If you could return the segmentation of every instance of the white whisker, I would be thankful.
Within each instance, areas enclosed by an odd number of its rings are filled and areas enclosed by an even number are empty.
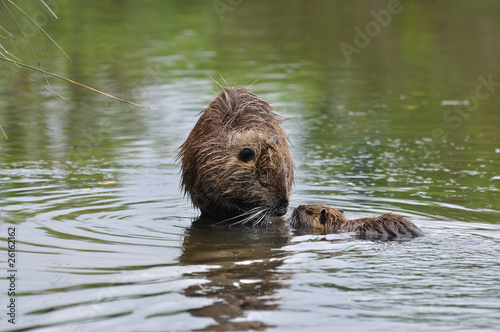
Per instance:
[[[246,217],[245,216],[253,214],[258,210],[261,209],[258,207],[244,212],[240,214],[223,220],[214,224],[211,225],[214,226],[224,223],[225,223],[232,220],[241,218],[245,217],[243,221],[247,220],[250,217]],[[240,221],[238,221],[229,225],[234,225],[242,222]]]
[[[299,221],[298,216],[296,213],[294,216],[293,214],[289,221],[290,226],[293,228],[297,228]]]
[[[221,225],[219,224],[227,223],[233,220],[237,220],[227,225],[229,226],[244,225],[248,223],[251,223],[253,227],[266,224],[266,226],[270,224],[272,220],[272,215],[271,210],[267,209],[263,207],[256,207],[237,215],[212,224],[212,226]]]
[[[253,214],[238,222],[234,223],[235,224],[239,224],[243,225],[247,223],[257,219],[261,217],[259,216],[267,211],[266,210],[260,207],[258,207],[251,210],[249,210],[253,212]],[[255,226],[255,222],[254,221],[253,226]]]
[[[271,212],[268,210],[262,210],[262,213],[260,217],[254,221],[253,226],[261,225],[265,224],[267,226],[269,225],[270,221]]]

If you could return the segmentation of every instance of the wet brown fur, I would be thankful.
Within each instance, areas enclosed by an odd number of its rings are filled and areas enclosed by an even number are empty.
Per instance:
[[[281,126],[282,120],[268,103],[258,97],[250,91],[242,87],[223,88],[221,92],[209,106],[201,112],[201,116],[186,140],[181,146],[177,157],[181,162],[182,188],[190,197],[193,204],[201,210],[202,216],[221,220],[239,216],[247,221],[251,220],[255,223],[265,223],[277,216],[284,214],[288,205],[289,198],[294,180],[294,166],[289,149],[289,141]],[[254,157],[249,160],[242,159],[240,153],[245,149],[253,151]]]
[[[343,231],[348,232],[355,232],[364,237],[396,238],[405,237],[415,237],[424,236],[424,233],[414,224],[409,220],[399,215],[391,213],[387,213],[377,217],[369,217],[351,220],[347,219],[342,211],[335,208],[323,205],[302,205],[295,209],[290,220],[291,226],[297,229],[301,229],[317,231],[324,233],[337,232]]]

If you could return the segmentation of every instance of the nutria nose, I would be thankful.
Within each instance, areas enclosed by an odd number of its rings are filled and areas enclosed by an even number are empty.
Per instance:
[[[278,216],[282,216],[286,214],[287,212],[287,207],[280,207],[276,209],[276,215]]]
[[[288,202],[289,201],[285,199],[281,199],[279,202],[278,206],[275,211],[275,214],[278,216],[282,216],[286,214],[287,212]]]

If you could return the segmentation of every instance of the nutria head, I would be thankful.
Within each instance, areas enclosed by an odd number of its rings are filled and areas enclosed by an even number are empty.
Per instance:
[[[338,230],[347,220],[342,210],[323,205],[301,205],[294,210],[290,219],[290,224],[293,228],[325,231],[325,232]]]
[[[268,222],[275,218],[286,214],[294,178],[294,166],[289,149],[289,141],[281,126],[281,120],[267,103],[248,90],[241,87],[224,89],[202,114],[186,141],[182,144],[177,158],[181,160],[182,183],[185,193],[189,195],[194,206],[200,208],[202,216],[220,220],[225,219],[238,220],[243,222],[251,221],[255,224]]]

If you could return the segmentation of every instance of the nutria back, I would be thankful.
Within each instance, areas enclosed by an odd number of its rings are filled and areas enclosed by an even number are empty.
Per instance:
[[[200,209],[203,217],[219,220],[229,219],[243,221],[251,221],[256,224],[265,223],[286,213],[294,179],[294,167],[289,148],[289,141],[281,126],[282,120],[270,105],[250,91],[242,87],[224,88],[211,104],[202,112],[201,116],[186,140],[181,146],[177,157],[181,162],[182,187],[194,205]]]
[[[323,205],[301,205],[293,211],[290,221],[291,226],[297,229],[301,229],[326,233],[343,231],[348,232],[355,232],[363,238],[380,238],[387,239],[407,237],[411,238],[414,237],[424,236],[424,234],[416,225],[406,218],[396,214],[391,213],[387,213],[377,217],[370,217],[348,220],[342,211],[335,208]]]

